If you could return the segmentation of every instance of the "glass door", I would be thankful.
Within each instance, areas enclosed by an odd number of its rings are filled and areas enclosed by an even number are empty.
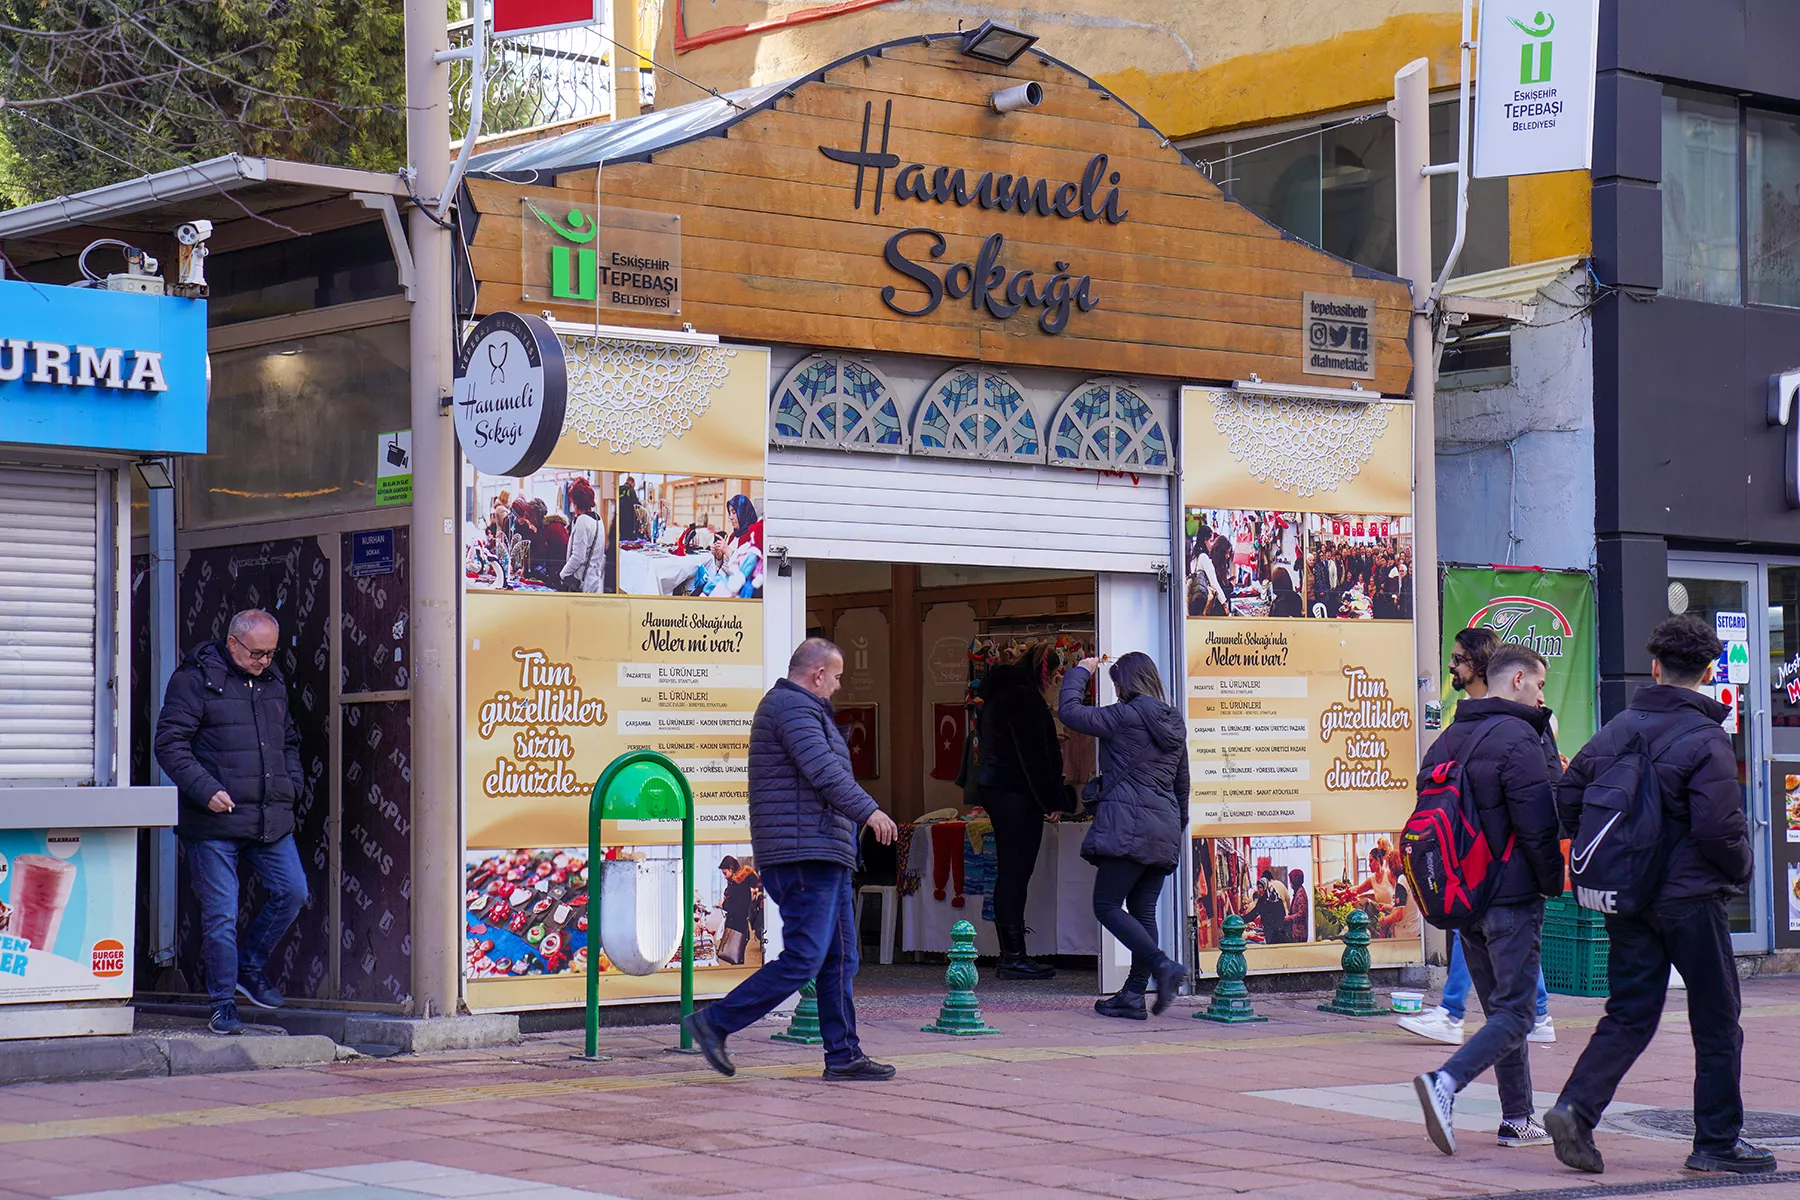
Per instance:
[[[1731,644],[1709,691],[1733,710],[1724,726],[1732,741],[1756,865],[1755,875],[1745,894],[1730,901],[1728,911],[1734,946],[1739,953],[1762,953],[1770,948],[1767,815],[1768,811],[1767,740],[1763,732],[1768,713],[1771,619],[1758,566],[1751,563],[1670,557],[1667,601],[1669,614],[1694,613],[1720,629],[1739,632],[1746,645],[1748,664],[1740,653],[1734,682],[1729,665]]]
[[[1766,688],[1758,689],[1768,712],[1767,729],[1769,752],[1767,829],[1758,833],[1758,841],[1767,850],[1770,875],[1772,941],[1777,949],[1800,949],[1800,564],[1776,562],[1767,566],[1768,639]]]

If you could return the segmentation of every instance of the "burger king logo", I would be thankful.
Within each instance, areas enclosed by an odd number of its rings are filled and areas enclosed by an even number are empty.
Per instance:
[[[114,978],[124,974],[126,967],[125,948],[119,940],[105,939],[95,943],[92,952],[92,975],[103,978]]]

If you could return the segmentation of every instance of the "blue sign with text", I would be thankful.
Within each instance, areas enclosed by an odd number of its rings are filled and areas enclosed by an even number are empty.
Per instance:
[[[0,279],[0,442],[152,453],[202,453],[206,450],[208,392],[206,302]]]

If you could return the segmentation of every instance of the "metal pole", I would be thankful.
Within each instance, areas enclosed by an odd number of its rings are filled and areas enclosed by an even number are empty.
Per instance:
[[[174,488],[149,488],[150,575],[148,583],[151,654],[150,680],[152,722],[160,714],[169,678],[179,663],[175,558],[175,515]],[[155,911],[153,933],[149,950],[151,961],[159,968],[173,966],[175,959],[178,884],[177,843],[173,828],[151,830],[150,891]],[[159,765],[152,760],[152,782],[165,785],[172,783]],[[165,459],[172,473],[173,462]]]
[[[412,556],[412,786],[414,810],[412,859],[413,1007],[421,1015],[455,1014],[460,1005],[462,854],[458,688],[456,484],[453,427],[442,401],[450,392],[455,325],[451,234],[426,207],[443,196],[448,175],[450,134],[448,68],[434,57],[447,46],[447,15],[444,0],[405,0],[408,162],[420,203],[411,210],[409,232],[416,269],[410,326],[411,410],[414,462],[410,548]]]
[[[1409,331],[1412,360],[1415,594],[1414,613],[1417,680],[1419,748],[1421,756],[1437,735],[1439,632],[1434,410],[1436,359],[1430,310],[1432,275],[1429,157],[1429,59],[1419,58],[1396,72],[1392,114],[1395,123],[1397,262],[1399,274],[1409,281],[1413,312]]]
[[[1458,157],[1453,167],[1457,182],[1454,238],[1445,262],[1430,293],[1430,299],[1434,307],[1452,273],[1465,244],[1468,224],[1468,195],[1470,175],[1471,90],[1472,84],[1471,55],[1475,47],[1472,30],[1472,0],[1463,0],[1458,118]],[[1436,165],[1426,167],[1428,174],[1451,172]]]
[[[677,777],[683,779],[684,803],[683,829],[684,927],[682,949],[681,1010],[683,1022],[680,1028],[680,1049],[687,1052],[693,1049],[691,1035],[685,1020],[694,1012],[695,963],[694,959],[695,828],[696,824],[695,807],[691,794],[687,789],[684,778],[677,771]]]
[[[649,66],[649,61],[638,54],[639,44],[638,0],[613,0],[613,45],[611,51],[613,62],[613,120],[629,119],[640,114],[639,70],[641,66]]]

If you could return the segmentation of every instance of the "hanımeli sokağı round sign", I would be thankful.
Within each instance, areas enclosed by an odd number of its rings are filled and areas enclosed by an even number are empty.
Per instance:
[[[456,432],[468,461],[483,475],[526,476],[540,468],[553,450],[562,431],[567,399],[566,357],[563,344],[543,318],[500,311],[481,320],[466,338],[457,355],[453,394]]]

